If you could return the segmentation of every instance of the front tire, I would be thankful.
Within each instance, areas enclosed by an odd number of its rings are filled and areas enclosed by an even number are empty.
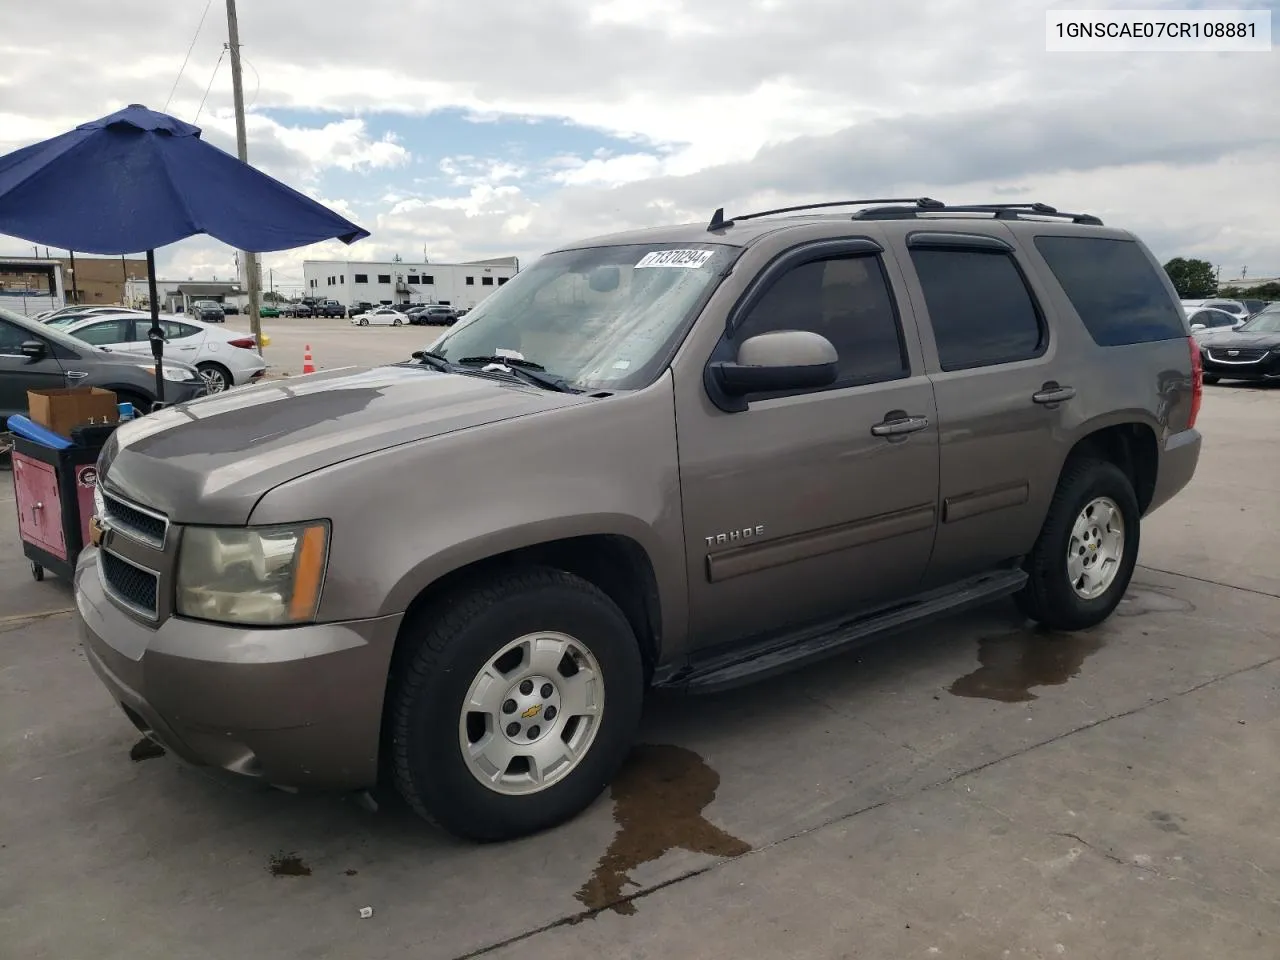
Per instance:
[[[393,325],[398,327],[402,325],[402,321],[398,318],[394,318],[393,321]]]
[[[409,645],[399,659],[390,690],[389,720],[391,765],[398,790],[412,809],[455,835],[481,842],[511,839],[552,827],[577,815],[600,795],[620,766],[632,742],[641,714],[644,674],[636,638],[624,614],[602,591],[579,577],[546,567],[509,572],[447,599],[405,626]]]
[[[359,326],[369,326],[369,320],[363,318],[359,320]]]
[[[1202,382],[1207,385],[1213,385],[1218,383],[1220,379],[1218,375],[1203,375]]]
[[[1140,540],[1140,511],[1130,479],[1112,462],[1094,459],[1069,460],[1063,472],[1040,534],[1025,565],[1030,580],[1015,598],[1023,614],[1052,630],[1079,630],[1097,625],[1109,617],[1127,590],[1137,559]]]

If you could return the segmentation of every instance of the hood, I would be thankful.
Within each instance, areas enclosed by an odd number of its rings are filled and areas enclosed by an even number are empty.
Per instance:
[[[1267,348],[1280,347],[1280,333],[1268,332],[1258,332],[1221,331],[1212,333],[1206,332],[1200,337],[1199,342],[1202,347],[1227,348],[1238,348],[1242,347],[1259,348]]]
[[[262,495],[280,484],[331,465],[395,446],[499,421],[587,402],[586,395],[557,393],[479,376],[445,373],[418,365],[339,370],[242,388],[165,409],[118,427],[108,442],[99,461],[106,488],[161,511],[180,523],[243,524]],[[405,482],[422,482],[422,477],[408,477]]]

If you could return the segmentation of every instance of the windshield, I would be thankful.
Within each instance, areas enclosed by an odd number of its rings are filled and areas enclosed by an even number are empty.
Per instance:
[[[1280,310],[1274,311],[1265,311],[1257,315],[1251,320],[1239,328],[1239,332],[1258,333],[1280,333]]]
[[[539,364],[550,374],[583,389],[633,389],[651,382],[669,359],[668,354],[711,293],[739,249],[717,244],[641,244],[585,248],[548,254],[489,296],[431,345],[431,351],[454,363],[473,357],[506,356]]]

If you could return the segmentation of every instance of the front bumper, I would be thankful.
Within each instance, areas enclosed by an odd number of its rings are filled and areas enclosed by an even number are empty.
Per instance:
[[[1257,360],[1232,361],[1225,357],[1225,348],[1213,348],[1213,353],[1220,353],[1224,355],[1215,360],[1210,354],[1210,350],[1201,350],[1203,374],[1225,380],[1235,380],[1261,382],[1280,380],[1280,351],[1270,351]]]
[[[1202,444],[1202,436],[1197,429],[1189,429],[1168,435],[1159,456],[1157,477],[1152,499],[1146,510],[1148,514],[1167,502],[1190,482],[1197,467]]]
[[[274,785],[303,789],[356,790],[376,785],[383,700],[392,650],[402,617],[398,615],[370,620],[273,629],[226,626],[170,617],[157,627],[143,625],[107,598],[98,572],[98,549],[89,546],[80,555],[75,576],[76,621],[88,661],[134,725],[185,761],[258,778]]]

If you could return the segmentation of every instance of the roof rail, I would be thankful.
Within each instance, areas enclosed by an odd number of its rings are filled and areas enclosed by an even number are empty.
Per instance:
[[[985,213],[992,214],[995,219],[1023,219],[1023,215],[1066,219],[1078,224],[1103,225],[1103,221],[1095,215],[1060,211],[1049,205],[1041,203],[1019,204],[977,204],[929,207],[909,206],[888,206],[859,210],[853,214],[853,219],[864,220],[913,219],[922,213]]]
[[[729,219],[724,218],[724,208],[717,208],[707,228],[708,232],[719,230],[733,225],[736,221],[754,219],[778,214],[844,206],[860,206],[882,204],[913,204],[914,207],[901,209],[945,209],[945,203],[925,197],[919,198],[896,198],[836,201],[816,203],[785,207],[739,215]]]

